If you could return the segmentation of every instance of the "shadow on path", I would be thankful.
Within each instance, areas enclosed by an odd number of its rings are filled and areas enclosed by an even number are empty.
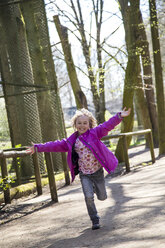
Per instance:
[[[1,219],[0,225],[3,225],[10,222],[24,217],[25,216],[30,215],[34,213],[50,206],[52,206],[56,204],[61,204],[59,203],[52,202],[49,194],[47,198],[44,198],[44,194],[40,196],[35,196],[30,199],[28,199],[24,200],[24,202],[16,204],[10,204],[6,205],[3,209],[0,210],[0,221]],[[61,190],[58,191],[59,195],[58,197],[64,197],[69,195],[73,195],[78,193],[81,191],[81,187],[80,186],[73,189],[72,190],[72,186],[66,186],[61,188],[63,190],[59,191]],[[37,199],[41,198],[40,199],[40,200]],[[36,198],[36,203],[35,201]],[[70,187],[70,191],[69,189]]]

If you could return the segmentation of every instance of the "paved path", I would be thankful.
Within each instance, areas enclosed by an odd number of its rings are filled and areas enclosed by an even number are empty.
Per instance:
[[[70,186],[62,188],[58,190],[59,199],[59,203],[55,204],[51,204],[49,194],[45,194],[39,197],[35,197],[25,200],[21,203],[16,216],[11,220],[0,226],[0,247],[13,248],[81,248],[149,248],[153,247],[160,248],[165,248],[165,157],[156,160],[155,164],[142,167],[137,166],[131,173],[114,177],[106,176],[106,183],[108,195],[108,200],[101,202],[96,200],[97,209],[101,218],[101,230],[91,231],[91,224],[87,213],[80,184],[78,180]],[[135,156],[131,155],[134,164],[140,160]],[[30,206],[29,211],[25,211],[27,206]],[[146,160],[148,155],[146,152]]]

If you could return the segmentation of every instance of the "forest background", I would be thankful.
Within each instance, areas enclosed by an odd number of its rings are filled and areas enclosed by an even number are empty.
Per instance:
[[[70,126],[70,120],[77,108],[86,107],[94,113],[99,123],[105,121],[107,112],[109,116],[121,110],[123,106],[132,108],[131,116],[122,122],[121,132],[132,131],[135,126],[134,118],[137,120],[136,128],[152,128],[155,147],[159,147],[159,154],[165,154],[165,134],[164,83],[163,79],[165,74],[164,63],[165,59],[164,48],[164,13],[165,9],[163,0],[156,1],[110,0],[85,0],[81,1],[63,0],[44,0],[2,1],[0,3],[0,28],[1,32],[0,47],[1,99],[0,135],[1,141],[1,150],[6,146],[6,141],[11,142],[12,147],[29,145],[33,142],[45,142],[51,140],[60,139],[66,136],[65,126]],[[33,171],[29,157],[22,161],[22,171],[24,175],[31,175]],[[57,172],[61,167],[63,159],[62,154],[53,154],[53,159]],[[121,163],[124,159],[120,139],[116,149],[116,155]],[[40,167],[44,172],[44,161],[41,154],[40,159]]]

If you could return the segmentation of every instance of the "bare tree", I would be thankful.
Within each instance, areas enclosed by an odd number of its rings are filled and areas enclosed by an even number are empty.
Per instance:
[[[41,141],[41,132],[39,120],[38,115],[38,110],[36,98],[36,94],[25,94],[28,90],[29,84],[33,85],[33,75],[29,53],[26,34],[25,27],[22,15],[18,4],[12,5],[14,6],[7,5],[0,8],[1,14],[0,12],[2,27],[4,35],[3,45],[6,44],[9,67],[12,74],[7,73],[7,67],[2,65],[3,75],[6,86],[5,85],[6,98],[13,97],[15,106],[8,106],[8,114],[10,111],[10,120],[12,123],[12,144],[15,145],[20,144],[24,146],[30,145],[34,138],[39,142]],[[22,169],[23,175],[32,175],[33,171],[32,165],[32,161],[28,157],[23,160],[22,165]],[[14,86],[9,88],[7,84],[11,84]],[[12,89],[13,93],[13,96],[9,95]],[[7,103],[11,102],[11,100],[7,99],[6,102]],[[13,108],[14,112],[12,114]]]
[[[110,35],[108,32],[108,37],[105,37],[105,39],[101,40],[102,25],[105,20],[105,17],[103,21],[104,11],[104,0],[91,1],[92,7],[89,11],[89,16],[91,16],[91,21],[88,22],[90,29],[91,30],[87,30],[85,24],[86,21],[84,15],[83,8],[79,0],[75,1],[72,0],[68,1],[64,1],[64,5],[65,3],[71,11],[69,12],[65,11],[64,9],[59,7],[59,6],[55,1],[51,1],[56,7],[59,12],[59,16],[65,17],[69,23],[68,26],[73,25],[74,29],[69,29],[71,33],[75,35],[81,45],[87,71],[87,75],[89,80],[95,109],[96,116],[98,123],[102,122],[106,119],[104,118],[105,112],[105,85],[104,87],[105,79],[105,75],[108,63],[112,58],[117,63],[124,69],[121,63],[118,61],[117,56],[121,49],[113,48],[117,50],[116,54],[117,55],[113,56],[105,49],[105,45],[107,45],[108,49],[111,47],[107,43],[108,39]],[[95,56],[95,62],[94,64],[93,57],[93,53]],[[105,54],[106,54],[108,58],[105,58]],[[93,35],[94,30],[95,30],[95,34]],[[93,21],[94,19],[94,25]]]
[[[159,37],[159,31],[156,6],[156,1],[154,0],[149,0],[150,16],[151,29],[152,43],[153,48],[154,64],[155,74],[156,92],[157,100],[158,116],[159,136],[159,154],[164,154],[165,152],[165,124],[164,126],[165,120],[165,111],[164,92],[163,81],[162,66],[161,55]]]
[[[143,21],[142,15],[140,10],[139,9],[138,14],[139,18],[138,19],[139,22],[138,27],[137,34],[138,32],[137,40],[138,38],[137,44],[139,52],[140,55],[142,59],[143,77],[144,82],[144,86],[146,97],[149,113],[150,118],[151,122],[153,135],[154,143],[155,146],[158,146],[159,141],[158,140],[158,117],[156,107],[155,97],[153,80],[152,77],[152,69],[150,56],[149,43],[147,39],[147,37],[144,24]]]
[[[132,113],[128,118],[124,119],[122,127],[122,132],[132,131],[133,127],[133,99],[135,94],[136,97],[138,108],[142,117],[143,128],[151,128],[151,124],[146,100],[145,95],[143,83],[141,75],[140,54],[138,51],[138,47],[137,43],[138,43],[139,19],[139,0],[135,1],[133,0],[127,1],[129,0],[122,1],[119,0],[121,12],[122,14],[125,31],[126,37],[126,43],[128,54],[128,60],[125,79],[124,91],[123,102],[123,106],[130,107],[132,108]],[[119,161],[123,161],[122,141],[120,138],[116,151],[116,155],[119,159]],[[128,145],[130,141],[130,138],[128,138]]]
[[[73,60],[72,56],[71,49],[68,38],[68,31],[66,27],[62,25],[61,25],[58,15],[54,16],[54,20],[61,42],[64,53],[66,63],[69,76],[76,102],[77,108],[87,108],[87,102],[86,97],[81,88],[80,85],[77,75],[75,66]]]
[[[39,115],[41,127],[42,135],[42,142],[47,142],[51,140],[55,140],[58,139],[58,133],[55,121],[54,122],[55,116],[51,102],[51,96],[50,92],[51,88],[48,84],[46,69],[44,64],[44,60],[42,52],[42,48],[40,38],[39,29],[37,25],[37,21],[35,17],[35,1],[31,2],[28,1],[21,4],[21,8],[25,22],[26,26],[27,39],[32,66],[34,80],[34,84],[36,91],[37,101],[39,108]],[[61,154],[54,153],[52,157],[55,171],[59,170],[62,165]]]

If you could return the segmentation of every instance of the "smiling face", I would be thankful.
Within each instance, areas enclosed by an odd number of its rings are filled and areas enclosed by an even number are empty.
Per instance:
[[[75,126],[77,130],[80,135],[86,132],[90,127],[89,122],[89,118],[87,116],[83,115],[81,116],[79,116],[76,120]]]

